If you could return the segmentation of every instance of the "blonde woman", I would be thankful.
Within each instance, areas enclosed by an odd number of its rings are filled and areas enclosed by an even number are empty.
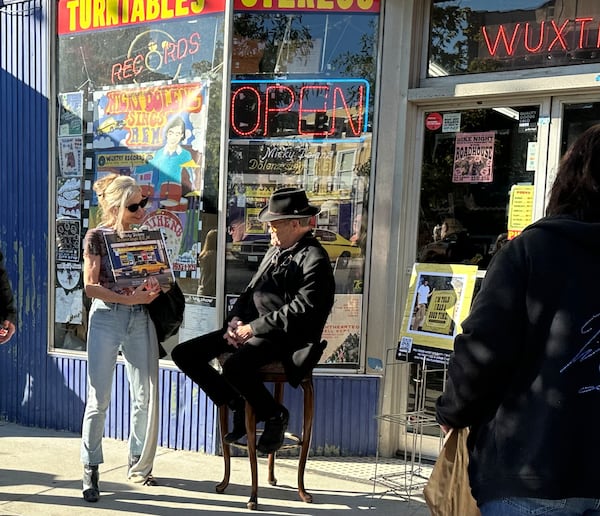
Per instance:
[[[89,502],[97,502],[100,496],[98,467],[103,461],[102,440],[107,410],[110,402],[113,376],[119,350],[125,362],[129,381],[131,398],[128,479],[150,485],[156,485],[151,473],[157,445],[158,427],[157,383],[158,379],[158,351],[155,328],[145,307],[161,292],[159,282],[151,276],[137,288],[119,288],[114,282],[103,234],[108,232],[121,234],[138,226],[144,217],[147,199],[142,196],[141,189],[131,177],[111,174],[94,183],[101,212],[101,224],[87,232],[84,244],[84,283],[86,295],[93,300],[89,316],[87,343],[88,363],[88,393],[82,428],[81,460],[84,466],[83,481],[83,498]]]

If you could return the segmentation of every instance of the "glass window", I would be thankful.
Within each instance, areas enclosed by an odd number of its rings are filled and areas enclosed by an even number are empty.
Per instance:
[[[594,63],[600,62],[600,3],[593,0],[512,0],[494,3],[484,0],[432,0],[429,39],[428,77],[435,77],[462,74]]]
[[[228,219],[231,228],[235,224],[240,230],[231,231],[226,264],[226,292],[231,302],[244,289],[268,248],[270,240],[265,226],[256,216],[276,188],[287,186],[301,187],[307,191],[311,203],[318,205],[322,211],[313,220],[315,235],[328,251],[336,280],[336,305],[323,334],[329,344],[321,361],[335,367],[357,368],[359,363],[364,265],[366,244],[367,210],[371,168],[371,125],[377,64],[378,2],[372,2],[371,12],[352,7],[346,10],[282,12],[237,9],[234,14],[228,190]]]
[[[493,253],[508,239],[513,237],[532,220],[534,174],[537,164],[537,129],[539,106],[511,106],[498,108],[426,113],[421,183],[417,261],[428,263],[452,263],[475,264],[485,270]]]
[[[87,316],[90,300],[84,296],[82,274],[82,243],[86,230],[98,225],[98,202],[91,188],[95,180],[111,172],[136,177],[148,199],[143,225],[163,233],[173,272],[186,295],[186,318],[178,336],[173,337],[165,346],[168,351],[179,341],[214,328],[217,322],[214,266],[216,262],[213,231],[217,226],[223,49],[223,3],[218,1],[194,2],[179,6],[176,13],[165,2],[152,6],[140,2],[134,13],[128,11],[128,2],[121,3],[114,9],[88,11],[67,0],[59,0],[56,75],[59,113],[57,122],[56,205],[55,349],[85,350]]]

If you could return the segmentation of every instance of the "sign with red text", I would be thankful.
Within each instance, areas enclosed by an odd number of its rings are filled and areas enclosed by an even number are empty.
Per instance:
[[[471,183],[492,182],[493,178],[493,166],[495,131],[487,131],[489,132],[467,133],[456,133],[455,150],[452,181],[455,183]]]
[[[369,83],[363,79],[305,80],[282,80],[232,81],[230,125],[230,137],[234,139],[320,139],[334,139],[361,138],[367,129],[369,89]]]
[[[225,0],[107,0],[103,1],[91,0],[64,0],[58,2],[58,18],[57,22],[59,34],[67,34],[102,29],[119,28],[151,22],[169,21],[224,11]]]
[[[331,13],[364,13],[368,12],[372,13],[380,11],[380,0],[313,0],[309,1],[303,0],[234,0],[234,11],[293,11]]]

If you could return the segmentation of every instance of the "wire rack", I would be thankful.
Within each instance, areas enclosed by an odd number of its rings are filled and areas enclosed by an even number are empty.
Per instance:
[[[374,494],[377,485],[382,485],[390,492],[410,501],[411,497],[421,493],[429,477],[432,467],[430,462],[424,461],[423,452],[423,435],[426,428],[438,428],[435,414],[426,408],[426,398],[428,379],[431,374],[443,372],[445,382],[446,368],[430,368],[426,361],[416,363],[416,372],[412,380],[414,384],[414,397],[413,410],[396,413],[381,414],[376,416],[380,425],[384,422],[402,426],[403,428],[400,446],[402,450],[403,460],[395,472],[389,471],[378,473],[379,453],[379,445],[377,449],[373,485]],[[394,362],[385,365],[390,365],[401,363],[396,361],[394,352]],[[442,443],[441,432],[440,434],[440,448]]]

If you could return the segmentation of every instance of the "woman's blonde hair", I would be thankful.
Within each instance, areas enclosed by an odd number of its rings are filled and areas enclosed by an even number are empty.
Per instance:
[[[102,225],[113,228],[117,233],[122,234],[125,230],[123,223],[123,218],[129,199],[135,194],[140,192],[140,188],[132,177],[116,174],[110,174],[94,182],[93,188],[98,197],[100,209],[100,220]]]

